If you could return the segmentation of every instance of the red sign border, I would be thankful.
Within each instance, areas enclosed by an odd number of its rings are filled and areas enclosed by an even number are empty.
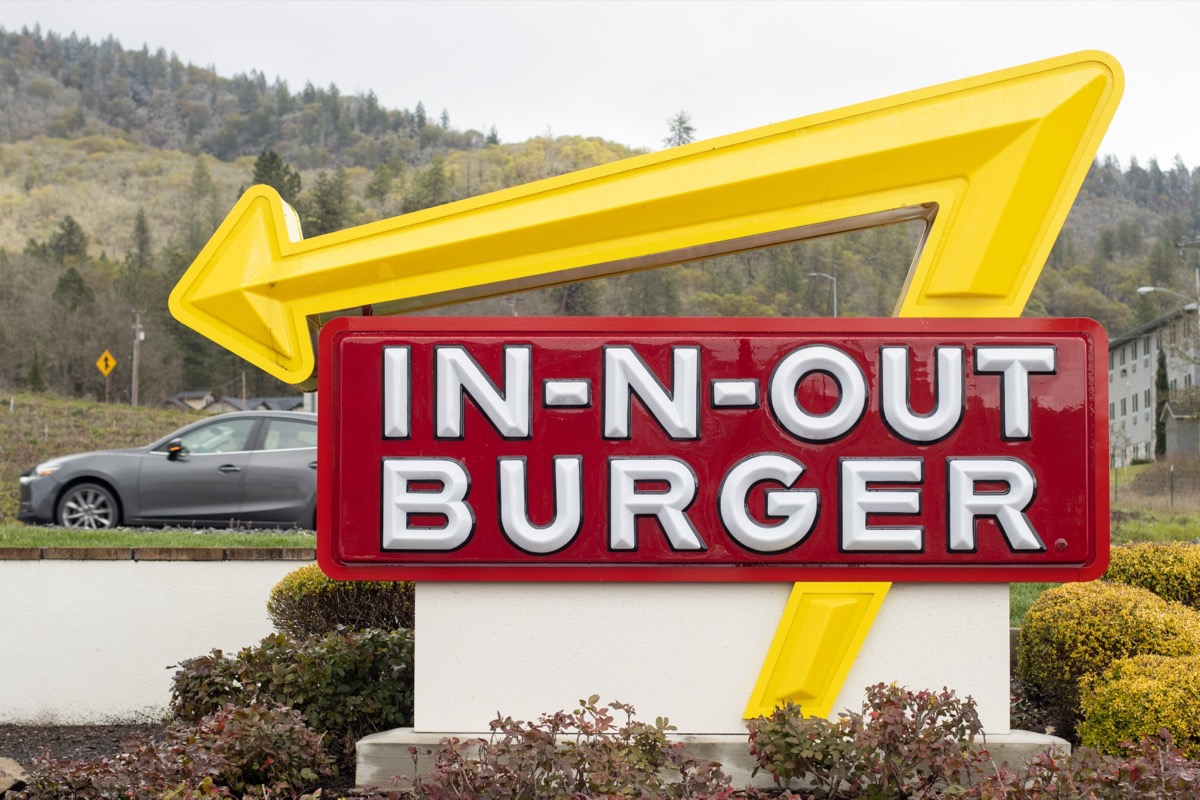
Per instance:
[[[1108,383],[1099,379],[1101,355],[1107,353],[1107,335],[1097,321],[1075,318],[1036,318],[1036,330],[1030,330],[1031,319],[943,318],[822,318],[823,333],[833,336],[841,334],[974,334],[992,332],[1079,334],[1090,339],[1094,361],[1091,391],[1096,435],[1090,443],[1093,467],[1088,483],[1095,523],[1090,560],[1079,566],[1015,566],[1011,565],[951,566],[856,565],[782,566],[579,565],[347,564],[337,561],[332,533],[333,510],[339,504],[333,466],[318,461],[317,561],[326,575],[339,580],[494,582],[622,582],[707,583],[880,581],[922,583],[997,583],[1090,581],[1101,577],[1108,567],[1110,542],[1109,451],[1107,423],[1099,425],[1101,415],[1107,419]],[[464,334],[487,332],[521,334],[532,328],[568,333],[603,329],[623,333],[667,333],[688,329],[736,336],[750,329],[764,333],[792,331],[794,318],[480,317],[405,317],[338,317],[322,327],[319,340],[318,395],[331,405],[319,411],[318,454],[332,453],[340,407],[331,401],[335,394],[333,362],[337,339],[342,335],[366,332],[393,332],[402,325],[417,334],[451,329]]]

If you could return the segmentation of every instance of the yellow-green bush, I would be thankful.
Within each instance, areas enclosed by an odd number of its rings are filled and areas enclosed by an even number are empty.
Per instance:
[[[1155,734],[1164,727],[1171,732],[1177,746],[1191,759],[1200,758],[1200,655],[1176,657],[1147,655],[1116,661],[1100,675],[1085,677],[1082,682],[1081,704],[1083,719],[1078,728],[1081,743],[1108,754],[1121,754],[1123,742],[1136,742],[1144,736]]]
[[[316,564],[302,567],[289,573],[272,588],[268,602],[268,612],[277,629],[296,639],[322,635],[342,626],[357,630],[376,628],[385,630],[412,629],[414,608],[412,582],[338,581],[327,578]]]
[[[1151,591],[1164,599],[1177,601],[1200,611],[1200,546],[1182,542],[1167,543],[1145,542],[1115,547],[1111,551],[1111,561],[1105,579],[1110,581],[1137,586]]]
[[[1079,680],[1085,676],[1100,673],[1118,659],[1147,654],[1175,656],[1200,654],[1200,613],[1178,603],[1167,601],[1143,588],[1101,581],[1086,583],[1070,583],[1046,591],[1029,607],[1022,624],[1016,676],[1028,685],[1035,699],[1049,712],[1059,734],[1070,738],[1079,717]]]

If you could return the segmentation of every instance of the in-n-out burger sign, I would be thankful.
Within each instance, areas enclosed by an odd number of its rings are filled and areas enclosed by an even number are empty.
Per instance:
[[[1107,352],[1103,329],[1089,320],[873,320],[343,318],[326,325],[321,337],[320,558],[327,573],[353,578],[484,580],[1079,580],[1102,574],[1107,560],[1107,440],[1095,414],[1107,403],[1106,386],[1095,381],[1097,353]]]

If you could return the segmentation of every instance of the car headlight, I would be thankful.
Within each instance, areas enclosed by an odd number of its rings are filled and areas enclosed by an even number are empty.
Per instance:
[[[44,476],[49,475],[63,467],[61,462],[50,461],[37,465],[27,474],[31,476]]]

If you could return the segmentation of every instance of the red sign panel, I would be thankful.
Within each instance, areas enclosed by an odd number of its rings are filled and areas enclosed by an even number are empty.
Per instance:
[[[1096,381],[1097,359],[1108,350],[1104,331],[1091,320],[340,318],[321,331],[318,558],[328,575],[354,579],[605,581],[1065,581],[1098,578],[1108,559],[1106,383]]]

